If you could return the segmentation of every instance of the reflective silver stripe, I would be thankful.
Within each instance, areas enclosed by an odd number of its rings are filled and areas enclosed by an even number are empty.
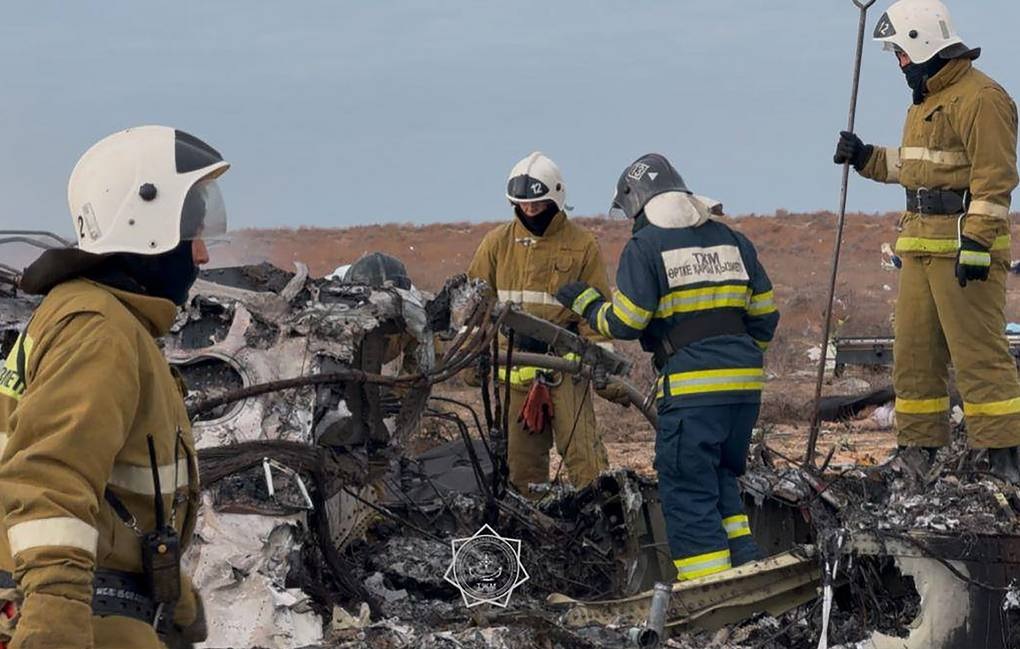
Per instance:
[[[731,539],[751,534],[750,527],[747,515],[739,515],[722,520],[724,529],[727,533],[727,537]]]
[[[658,309],[661,312],[671,310],[678,306],[705,302],[712,303],[724,300],[736,299],[739,300],[747,300],[749,291],[745,288],[737,289],[733,289],[720,291],[709,294],[697,295],[688,297],[674,296],[666,296],[660,303]]]
[[[766,315],[775,312],[776,309],[773,290],[760,294],[752,295],[747,310],[749,315],[754,316]]]
[[[678,571],[681,575],[689,575],[694,578],[713,573],[721,569],[727,569],[731,567],[731,560],[730,553],[727,551],[724,556],[686,564],[687,565],[677,565]]]
[[[671,389],[687,387],[735,383],[761,383],[765,380],[763,373],[751,374],[700,378],[690,379],[683,379],[677,380],[671,379],[670,384]]]
[[[79,548],[95,555],[98,541],[98,530],[84,521],[71,517],[55,517],[22,522],[9,528],[8,537],[11,553],[15,555],[34,548],[55,546]]]
[[[562,306],[559,302],[553,295],[541,291],[525,290],[506,290],[501,289],[497,291],[499,301],[521,304],[533,304]]]
[[[969,159],[965,151],[948,151],[934,150],[923,147],[902,147],[900,150],[900,158],[905,161],[909,160],[929,162],[942,165],[965,165],[969,164]]]
[[[887,182],[891,183],[895,183],[899,181],[900,177],[901,161],[899,148],[893,147],[885,147],[886,160]]]
[[[640,313],[636,311],[628,304],[629,300],[618,291],[614,294],[613,307],[619,320],[632,329],[643,329],[651,319],[653,313],[646,311]]]
[[[976,214],[1002,218],[1008,217],[1009,213],[1009,207],[1000,205],[989,201],[977,200],[971,202],[967,212],[970,214]]]
[[[597,346],[607,351],[611,352],[615,352],[615,347],[613,343],[608,341],[602,341],[596,343],[596,347]]]
[[[582,292],[575,300],[571,309],[583,317],[584,313],[588,306],[603,296],[595,289],[590,287]]]
[[[108,484],[112,485],[137,494],[148,495],[155,495],[152,472],[150,468],[125,464],[116,464],[113,468]],[[174,464],[159,466],[160,486],[163,494],[173,494],[177,489],[188,486],[188,473],[187,462],[182,458],[178,469]]]

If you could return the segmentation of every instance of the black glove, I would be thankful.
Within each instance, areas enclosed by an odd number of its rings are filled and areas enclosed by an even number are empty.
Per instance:
[[[858,172],[865,166],[872,155],[874,148],[872,145],[866,145],[856,134],[846,131],[841,131],[834,158],[835,164],[844,164],[848,162],[852,164]]]
[[[584,318],[589,308],[604,298],[598,290],[591,287],[586,282],[574,281],[565,285],[558,290],[555,296],[558,301],[565,307],[573,311]]]
[[[968,281],[984,281],[988,279],[991,262],[990,250],[976,241],[965,236],[961,236],[961,240],[955,268],[957,278],[961,287],[965,287]]]

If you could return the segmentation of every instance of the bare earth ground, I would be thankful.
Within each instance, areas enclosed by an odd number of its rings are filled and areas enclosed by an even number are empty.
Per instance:
[[[726,221],[753,240],[773,282],[783,320],[767,358],[769,376],[760,423],[770,445],[791,456],[802,457],[809,401],[813,397],[815,365],[807,356],[808,349],[819,345],[835,232],[834,214],[792,214],[780,211],[777,215],[745,217]],[[483,235],[496,224],[449,223],[423,226],[403,225],[378,225],[341,229],[307,228],[239,231],[229,246],[213,250],[218,264],[267,261],[288,269],[296,261],[307,263],[313,275],[325,274],[369,251],[383,251],[404,260],[415,283],[426,290],[437,290],[448,276],[464,271]],[[835,335],[891,335],[891,319],[897,282],[896,272],[881,268],[881,246],[895,241],[897,215],[849,215],[844,240],[834,314]],[[650,473],[654,436],[650,426],[635,412],[597,399],[598,419],[613,465],[626,465]],[[865,413],[861,422],[826,426],[818,448],[823,457],[835,445],[834,464],[879,462],[894,446],[894,435],[889,430],[874,430]],[[602,218],[577,218],[578,222],[596,233],[612,281],[620,251],[630,236],[630,223]],[[826,394],[857,393],[866,383],[876,388],[890,383],[887,371],[849,370],[843,380],[828,379]],[[643,389],[653,378],[645,356],[633,342],[621,347],[636,360],[631,380]],[[1020,321],[1020,282],[1010,285],[1007,318]],[[445,390],[474,402],[478,399],[472,389],[454,383]],[[551,468],[554,472],[559,460],[554,457]]]

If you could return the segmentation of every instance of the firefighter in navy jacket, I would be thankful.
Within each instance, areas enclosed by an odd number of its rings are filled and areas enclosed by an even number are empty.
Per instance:
[[[764,380],[763,354],[773,337],[779,318],[770,281],[750,240],[712,217],[712,202],[692,194],[666,157],[650,153],[626,168],[618,183],[612,210],[634,220],[634,234],[622,252],[617,275],[617,289],[611,301],[598,290],[576,281],[560,288],[556,297],[608,338],[639,339],[644,350],[650,352],[659,375],[657,391],[659,419],[655,461],[671,550],[680,580],[697,579],[761,557],[741,502],[737,477],[744,473],[752,429],[757,419]]]

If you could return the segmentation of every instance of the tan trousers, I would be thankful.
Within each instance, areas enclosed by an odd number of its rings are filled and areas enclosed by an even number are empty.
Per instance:
[[[544,431],[532,433],[525,430],[518,419],[528,389],[511,388],[509,416],[508,458],[510,481],[520,493],[532,498],[527,485],[549,482],[549,451],[555,441],[557,450],[563,458],[571,483],[579,489],[591,483],[597,475],[608,468],[608,456],[603,442],[597,431],[593,403],[594,395],[590,393],[584,398],[587,383],[583,381],[576,382],[566,375],[560,385],[550,388],[554,411],[552,422]],[[579,411],[577,423],[574,427],[575,414]]]
[[[151,625],[137,620],[120,616],[93,617],[93,633],[95,649],[165,649]]]
[[[964,402],[963,406],[970,446],[977,448],[1000,448],[1020,445],[1020,384],[1014,359],[1010,354],[1005,333],[1005,285],[1007,274],[1007,262],[993,259],[989,280],[982,282],[968,282],[967,287],[960,287],[954,273],[954,258],[904,255],[895,314],[894,380],[899,445],[935,447],[949,443],[948,365],[951,360],[956,372],[956,382]]]

